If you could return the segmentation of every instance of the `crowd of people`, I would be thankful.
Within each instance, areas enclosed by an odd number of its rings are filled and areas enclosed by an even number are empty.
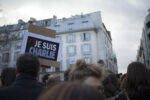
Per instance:
[[[148,68],[143,64],[139,62],[132,62],[128,65],[127,72],[126,74],[115,74],[108,69],[107,68],[102,60],[101,60],[96,63],[86,63],[85,60],[81,59],[77,60],[77,62],[71,67],[66,71],[64,73],[64,79],[63,81],[58,78],[50,74],[46,74],[41,78],[42,82],[39,81],[39,77],[40,63],[38,57],[35,56],[31,54],[26,53],[21,55],[20,56],[17,60],[16,64],[16,68],[4,68],[1,74],[0,100],[150,100],[150,73]]]

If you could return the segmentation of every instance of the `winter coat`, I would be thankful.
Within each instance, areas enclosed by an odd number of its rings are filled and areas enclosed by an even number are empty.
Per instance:
[[[37,100],[37,98],[40,94],[43,91],[44,87],[38,84],[35,78],[24,74],[20,74],[19,77],[18,75],[15,81],[11,86],[3,88],[0,89],[0,100]]]

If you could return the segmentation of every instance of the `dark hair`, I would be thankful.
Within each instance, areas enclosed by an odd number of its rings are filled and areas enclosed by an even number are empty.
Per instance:
[[[42,77],[42,81],[45,85],[46,84],[46,80],[48,80],[48,76],[51,74],[46,74]]]
[[[117,91],[119,87],[118,85],[119,85],[117,78],[115,74],[111,74],[107,76],[102,83],[103,83],[104,91],[104,93],[107,99],[108,98],[115,96],[117,93]]]
[[[127,73],[124,80],[123,81],[123,86],[122,86],[127,92],[129,96],[129,97],[133,97],[133,98],[137,96],[142,95],[150,89],[150,78],[149,80],[150,75],[148,70],[145,65],[139,62],[132,62],[132,63],[128,65],[128,68]]]
[[[89,86],[77,83],[60,83],[58,84],[53,87],[49,89],[49,88],[44,92],[43,93],[38,99],[39,100],[104,100],[103,96],[97,91],[93,88]]]
[[[2,70],[1,77],[2,86],[7,86],[11,85],[14,81],[16,77],[16,69],[14,68],[12,68],[8,67],[10,68],[5,68]]]
[[[64,73],[64,81],[68,81],[69,79],[69,74],[71,70],[71,67],[69,67]]]
[[[76,66],[73,66],[71,70],[69,76],[70,74],[69,80],[74,81],[75,80],[84,81],[84,79],[86,79],[88,77],[93,76],[97,78],[100,78],[101,76],[101,68],[97,65],[93,63],[90,63],[86,64],[86,62],[82,59],[78,60],[75,65]]]
[[[18,73],[22,73],[35,77],[37,77],[39,71],[40,65],[38,58],[38,57],[33,55],[33,54],[26,53],[21,55],[20,56],[17,60],[16,66],[17,64],[17,69]]]
[[[99,63],[104,64],[104,61],[102,60],[100,60],[96,63]]]
[[[116,76],[119,80],[122,76],[122,73],[118,73],[117,75],[116,73]]]

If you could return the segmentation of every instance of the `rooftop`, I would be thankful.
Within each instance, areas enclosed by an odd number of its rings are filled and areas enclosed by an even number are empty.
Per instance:
[[[65,32],[70,31],[72,31],[84,29],[92,29],[96,28],[95,22],[94,21],[92,17],[90,16],[93,15],[98,17],[97,15],[99,14],[100,16],[100,12],[93,12],[95,13],[84,14],[72,16],[69,18],[56,19],[58,18],[54,15],[53,18],[41,20],[38,20],[38,21],[34,18],[29,18],[31,19],[27,22],[22,21],[24,20],[19,19],[17,24],[9,25],[5,25],[1,27],[0,28],[0,33],[4,33],[23,30],[27,30],[29,26],[30,22],[31,23],[35,25],[44,27],[48,27],[52,29],[56,30],[57,33]]]

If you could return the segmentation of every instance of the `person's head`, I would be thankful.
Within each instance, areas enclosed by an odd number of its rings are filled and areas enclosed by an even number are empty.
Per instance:
[[[37,56],[32,55],[34,54],[25,53],[25,54],[20,55],[18,59],[17,60],[16,64],[17,68],[17,73],[21,74],[25,74],[29,75],[33,77],[37,77],[40,67],[40,64]]]
[[[118,77],[116,78],[120,79],[121,78],[123,74],[121,73],[119,73],[115,75]]]
[[[49,89],[49,88],[41,94],[41,96],[37,99],[40,100],[104,100],[103,96],[95,89],[90,87],[90,86],[85,85],[78,83],[71,83],[67,82],[69,83],[60,83]]]
[[[118,87],[119,89],[119,84],[117,78],[115,74],[111,74],[109,75],[104,79],[103,84],[105,97],[108,98],[115,96],[117,93]]]
[[[1,76],[1,80],[2,86],[7,86],[11,85],[14,81],[16,77],[16,69],[14,68],[6,67],[8,68],[4,68],[2,71]]]
[[[52,87],[57,84],[61,82],[61,80],[59,78],[55,77],[51,77],[47,80],[46,85],[48,87]]]
[[[113,73],[109,70],[109,69],[105,67],[101,67],[102,72],[101,79],[100,78],[101,82],[103,82],[105,78],[109,76],[109,75]]]
[[[150,82],[149,75],[150,75],[148,70],[145,65],[139,62],[133,62],[128,65],[127,73],[124,80],[122,81],[124,82],[122,87],[125,89],[126,89],[127,93],[132,97],[136,97],[135,96],[144,94],[146,91],[150,89]]]
[[[102,67],[104,67],[105,64],[103,60],[99,60],[97,63]]]
[[[72,67],[69,67],[64,73],[64,81],[68,81],[69,79],[69,74],[71,70]]]
[[[85,61],[81,59],[82,60],[78,60],[75,65],[75,66],[72,67],[69,75],[69,80],[72,81],[78,81],[85,84],[93,86],[95,88],[100,89],[101,85],[100,82],[101,72],[101,68],[95,64],[93,63],[88,63],[87,65]]]
[[[42,77],[42,81],[45,85],[47,81],[50,75],[51,74],[46,74]]]
[[[100,60],[96,63],[103,64],[104,64],[104,61],[102,60]]]

